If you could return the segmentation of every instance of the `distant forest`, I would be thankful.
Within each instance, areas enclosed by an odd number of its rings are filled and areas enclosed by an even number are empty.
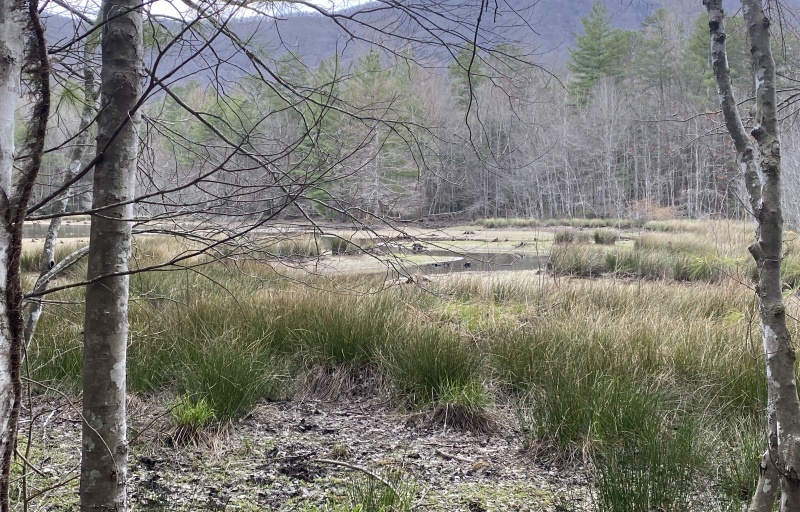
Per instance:
[[[284,204],[291,187],[263,193],[264,180],[276,179],[238,154],[231,157],[217,142],[222,133],[232,142],[260,154],[274,154],[273,164],[283,177],[316,184],[299,203],[311,214],[336,220],[346,213],[364,218],[599,217],[635,218],[745,216],[740,170],[724,128],[710,66],[708,25],[700,2],[605,2],[544,0],[535,4],[519,2],[520,35],[492,46],[491,38],[479,41],[478,47],[458,43],[450,53],[424,54],[412,46],[387,48],[342,36],[328,18],[308,14],[269,19],[237,18],[230,25],[277,72],[275,78],[256,76],[246,54],[232,47],[185,43],[162,53],[158,42],[169,40],[170,22],[150,23],[145,27],[151,70],[172,69],[186,55],[214,51],[215,65],[203,66],[204,59],[194,59],[168,78],[172,95],[161,92],[150,97],[145,113],[140,191],[156,193],[174,181],[223,165],[237,168],[235,182],[214,182],[216,200],[208,204],[208,211],[228,209],[234,200],[238,209],[261,211]],[[796,123],[797,37],[787,29],[776,52],[780,69],[787,220],[797,227],[800,209],[800,131]],[[729,59],[738,98],[746,104],[753,92],[747,45],[741,19],[734,15],[728,22]],[[49,147],[63,143],[78,126],[77,83],[60,82],[59,126],[51,130]],[[48,154],[35,196],[47,196],[67,157],[56,151]],[[54,42],[72,37],[72,19],[53,15],[48,20],[48,38]],[[213,127],[185,114],[186,107],[209,114]],[[89,194],[75,194],[73,209],[86,208]],[[297,91],[311,101],[293,101]],[[250,196],[240,191],[261,184]]]

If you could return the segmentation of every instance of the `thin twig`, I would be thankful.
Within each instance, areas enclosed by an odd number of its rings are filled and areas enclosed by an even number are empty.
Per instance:
[[[109,455],[113,458],[114,456],[112,451],[105,440],[89,422],[85,418],[77,406],[73,404],[69,397],[64,393],[57,389],[37,381],[24,377],[23,376],[21,380],[28,382],[33,383],[58,394],[67,401],[70,407],[74,409],[81,419],[82,424],[86,426],[101,440]]]
[[[15,450],[16,456],[20,458],[24,463],[27,466],[40,476],[44,477],[48,476],[46,474],[41,471],[37,468],[30,462],[27,459],[19,450],[15,448]]]
[[[61,487],[76,479],[80,477],[80,472],[68,478],[66,478],[52,485],[42,489],[38,492],[33,494],[27,498],[29,501],[39,497],[46,493],[59,487]],[[78,469],[77,466],[74,471]]]
[[[471,464],[475,462],[470,459],[456,455],[445,452],[439,449],[434,449],[435,453],[446,459],[450,459]]]
[[[336,465],[362,472],[367,475],[380,482],[390,489],[394,494],[399,496],[399,492],[397,490],[390,482],[376,474],[363,467],[358,466],[341,461],[328,459],[313,459],[312,462]]]

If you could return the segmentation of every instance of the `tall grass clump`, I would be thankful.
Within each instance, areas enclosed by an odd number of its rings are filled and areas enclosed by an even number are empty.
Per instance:
[[[385,472],[385,480],[392,486],[388,486],[369,475],[363,475],[355,476],[347,482],[347,492],[348,510],[352,510],[364,512],[409,512],[414,509],[414,500],[417,494],[417,488],[414,482],[404,478],[402,472],[396,471]]]
[[[669,271],[672,269],[672,258],[668,255],[661,254],[653,251],[624,249],[621,249],[612,253],[606,253],[606,263],[609,271],[613,272],[618,275],[633,277],[639,279],[662,279],[670,277]]]
[[[547,263],[547,268],[557,275],[572,275],[580,277],[597,277],[607,271],[606,256],[605,252],[596,250],[593,246],[579,246],[571,245],[552,249]]]
[[[224,422],[233,420],[250,411],[258,400],[286,397],[291,376],[283,354],[273,343],[271,315],[263,315],[257,306],[259,299],[255,293],[247,303],[238,302],[230,295],[220,294],[214,282],[190,276],[188,297],[180,278],[175,281],[182,285],[173,290],[177,300],[135,302],[131,310],[132,341],[129,346],[128,369],[128,385],[131,390],[143,392],[157,392],[167,389],[181,395],[203,398],[218,420]],[[233,288],[235,280],[230,278],[227,284]],[[165,274],[180,276],[178,272]]]
[[[643,227],[648,230],[675,233],[681,232],[698,233],[705,233],[710,229],[707,221],[694,220],[688,219],[672,219],[670,220],[653,220],[644,222]]]
[[[345,254],[356,251],[359,247],[348,240],[344,238],[337,236],[327,237],[327,244],[330,249],[332,253],[338,255]]]
[[[710,433],[711,442],[718,445],[723,456],[716,461],[716,470],[720,494],[718,498],[722,507],[727,510],[743,510],[756,490],[759,474],[760,460],[764,450],[764,431],[759,422],[749,418],[737,418],[730,422],[727,429],[723,432]]]
[[[477,219],[476,224],[485,228],[493,229],[496,228],[505,228],[510,226],[510,221],[506,218],[486,218],[482,219]]]
[[[282,258],[303,257],[315,257],[321,255],[325,248],[324,243],[316,237],[312,235],[295,235],[264,243],[264,250],[274,257]]]
[[[589,242],[591,238],[589,234],[584,232],[569,228],[565,229],[559,229],[554,233],[553,244],[568,244],[585,243]]]
[[[596,504],[599,510],[616,511],[684,510],[698,489],[694,475],[704,469],[707,455],[704,446],[697,441],[700,436],[698,423],[684,405],[681,386],[675,382],[669,360],[670,352],[661,347],[657,329],[646,328],[636,331],[632,322],[623,317],[620,330],[610,326],[606,319],[598,325],[566,324],[559,321],[546,322],[531,330],[512,332],[497,331],[491,335],[495,340],[492,359],[499,378],[508,385],[514,396],[526,447],[557,457],[590,457],[595,467]]]
[[[391,292],[375,295],[315,293],[301,291],[297,293],[275,297],[273,326],[275,344],[302,354],[305,366],[346,366],[356,371],[377,362],[377,353],[395,334],[404,323],[399,310],[403,303]]]
[[[663,252],[672,254],[679,253],[683,253],[694,256],[704,256],[716,254],[716,247],[708,240],[696,235],[653,233],[645,233],[635,238],[634,243],[634,248],[642,250],[647,250]]]
[[[522,420],[529,441],[551,445],[560,451],[574,450],[595,439],[614,440],[625,430],[636,429],[657,411],[662,398],[660,389],[644,386],[636,376],[642,367],[651,368],[655,366],[647,352],[653,347],[640,348],[635,358],[616,358],[613,352],[613,333],[609,331],[594,331],[583,325],[567,325],[551,323],[529,331],[509,332],[497,331],[492,336],[497,340],[492,347],[494,366],[501,380],[511,386],[518,396],[524,397]]]
[[[692,423],[684,418],[674,419],[655,416],[636,436],[605,448],[593,458],[596,473],[595,484],[597,509],[602,512],[649,512],[656,510],[686,511],[691,510],[695,500],[702,502],[694,496],[698,489],[695,479],[699,468],[706,462],[698,446],[698,431]]]
[[[215,416],[213,409],[204,398],[193,399],[191,396],[183,396],[176,401],[170,409],[170,414],[176,426],[173,437],[179,444],[184,444],[196,441],[200,437],[204,430],[211,422]]]
[[[614,230],[606,229],[599,229],[594,231],[593,238],[596,244],[603,245],[614,245],[618,241],[620,237],[619,232]]]
[[[345,485],[345,496],[335,499],[330,499],[328,503],[322,506],[306,505],[300,512],[408,512],[415,510],[414,501],[418,492],[417,485],[414,481],[410,480],[400,471],[386,471],[378,477],[384,481],[380,481],[373,475],[355,475],[347,479]]]
[[[177,360],[174,364],[173,377],[177,379],[179,393],[203,397],[218,420],[225,422],[233,420],[250,411],[260,399],[277,399],[285,396],[286,382],[284,371],[267,350],[260,343],[240,344],[237,339],[224,335],[222,337],[212,336],[196,338],[181,343],[184,353],[176,354]]]
[[[543,224],[547,226],[566,226],[578,228],[605,228],[628,229],[639,227],[643,224],[643,221],[636,219],[610,218],[555,218],[543,220]]]
[[[519,279],[511,273],[501,274],[488,278],[476,277],[464,272],[464,275],[455,275],[440,283],[433,283],[431,288],[458,301],[482,300],[492,302],[496,304],[513,303],[519,302],[524,303],[530,299],[539,295],[540,282],[535,279]]]
[[[46,305],[31,344],[27,349],[25,367],[31,379],[71,391],[80,388],[82,371],[83,329],[84,313],[82,289],[76,288],[61,291],[48,298],[62,303]]]
[[[26,247],[22,252],[20,259],[20,268],[23,273],[29,272],[40,273],[40,262],[42,254],[42,245],[34,245],[31,247]],[[80,248],[84,244],[70,243],[57,245],[55,253],[54,262],[58,263],[67,256]],[[85,277],[87,265],[85,257],[81,261],[75,262],[64,275],[71,278]]]
[[[461,340],[458,334],[442,329],[424,327],[416,329],[408,329],[393,343],[384,348],[386,363],[393,391],[396,397],[410,405],[419,407],[434,403],[443,398],[453,396],[456,391],[471,389],[482,382],[481,365],[481,358],[478,351]]]
[[[245,413],[261,398],[274,398],[287,395],[287,382],[299,375],[305,375],[301,383],[325,395],[338,380],[352,382],[378,365],[380,349],[399,331],[404,322],[402,315],[403,302],[393,293],[375,294],[334,294],[296,286],[286,289],[253,287],[254,279],[236,286],[236,272],[227,278],[217,274],[211,279],[173,273],[177,276],[171,294],[180,300],[139,302],[132,317],[133,342],[129,350],[129,386],[134,390],[151,391],[173,387],[179,392],[204,397],[212,407],[218,419],[226,421]],[[147,299],[153,298],[151,286],[158,286],[159,293],[170,296],[170,286],[151,283],[146,277],[143,289],[151,289]],[[229,295],[220,295],[213,282],[227,282]],[[247,302],[238,302],[233,296],[249,295]]]
[[[678,281],[701,281],[711,283],[719,282],[729,277],[740,280],[744,279],[747,274],[754,272],[754,266],[748,265],[747,261],[737,257],[722,257],[708,251],[699,256],[670,249],[656,248],[649,243],[641,243],[637,243],[633,248],[603,248],[595,246],[573,246],[555,248],[551,251],[547,267],[557,274],[584,277],[595,277],[605,273],[612,273],[618,276],[642,279],[670,279]]]
[[[445,329],[427,327],[411,329],[405,332],[403,337],[385,348],[385,359],[393,394],[398,401],[418,409],[427,409],[431,422],[462,430],[486,432],[496,429],[496,423],[488,410],[491,398],[483,382],[482,361],[480,353],[461,339],[458,334]]]
[[[476,224],[488,229],[499,228],[511,228],[534,227],[538,227],[542,225],[542,220],[535,218],[485,218],[476,220]]]

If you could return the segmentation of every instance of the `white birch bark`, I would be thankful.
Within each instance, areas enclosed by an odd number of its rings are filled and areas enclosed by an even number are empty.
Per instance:
[[[763,348],[766,360],[768,447],[761,464],[761,475],[757,490],[748,509],[752,512],[772,510],[779,479],[781,491],[781,512],[793,512],[800,509],[800,411],[794,367],[796,356],[786,324],[780,277],[782,256],[783,219],[781,210],[780,149],[775,84],[775,67],[770,45],[769,21],[764,14],[760,0],[742,0],[742,8],[749,38],[756,93],[756,109],[755,124],[748,137],[738,112],[732,90],[726,52],[722,0],[703,0],[708,11],[713,66],[721,104],[728,130],[734,142],[744,175],[752,212],[756,219],[758,240],[749,249],[757,264],[759,272],[757,287],[760,300]]]
[[[22,230],[28,201],[40,166],[49,112],[49,68],[43,30],[38,13],[38,3],[34,0],[0,1],[0,455],[2,462],[0,469],[0,511],[9,511],[9,478],[11,464],[14,454],[21,396],[20,366],[23,331],[22,318],[23,305],[19,265],[21,253]],[[25,89],[33,99],[25,140],[21,151],[26,157],[15,163],[15,111],[21,91],[20,81],[23,65],[31,79]]]
[[[13,230],[9,223],[4,221],[12,207],[11,202],[14,192],[12,188],[13,179],[15,120],[15,112],[20,93],[20,77],[24,54],[23,29],[27,23],[23,2],[0,2],[0,215],[0,279],[0,454],[5,454],[11,447],[14,441],[14,431],[9,425],[15,400],[12,372],[14,345],[15,341],[12,331],[11,307],[9,294],[13,288],[13,273],[9,272],[12,258],[13,244]],[[9,473],[4,463],[0,477],[2,487],[7,489],[9,481]],[[0,501],[0,508],[6,511],[8,504]]]
[[[43,307],[43,303],[40,296],[47,288],[51,279],[58,275],[54,271],[59,262],[55,261],[56,245],[61,224],[61,214],[65,213],[68,201],[72,191],[72,187],[67,187],[55,201],[52,213],[57,215],[51,219],[45,239],[40,261],[40,274],[32,289],[32,294],[37,296],[28,303],[25,321],[24,336],[25,347],[30,344],[36,329]],[[93,45],[89,39],[84,43],[83,58],[83,80],[84,104],[82,109],[78,133],[75,138],[74,146],[70,154],[68,167],[63,174],[62,183],[69,183],[81,169],[81,164],[86,148],[90,133],[90,129],[96,110],[97,93],[95,84],[94,55]],[[63,271],[80,259],[69,256],[66,260],[67,265],[58,265],[58,269]],[[80,256],[86,254],[85,249],[79,249]]]
[[[126,490],[126,470],[128,450],[126,434],[126,349],[128,334],[128,276],[99,277],[128,271],[131,246],[132,203],[114,206],[134,199],[138,144],[137,130],[140,116],[135,108],[142,92],[142,27],[141,4],[138,0],[105,0],[102,6],[103,28],[101,50],[102,54],[100,114],[98,118],[97,150],[102,153],[94,170],[93,209],[104,208],[92,216],[87,278],[92,282],[87,286],[84,334],[83,383],[83,412],[84,416],[80,488],[80,511],[123,511],[127,509]]]

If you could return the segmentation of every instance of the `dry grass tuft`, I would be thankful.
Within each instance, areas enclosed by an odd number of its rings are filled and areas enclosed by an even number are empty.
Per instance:
[[[378,372],[371,367],[367,367],[356,370],[343,366],[316,366],[311,369],[300,374],[296,381],[296,387],[295,398],[302,399],[315,399],[328,402],[334,402],[360,396],[374,396],[376,390],[383,390],[383,380]]]
[[[478,408],[463,404],[455,403],[436,403],[430,408],[411,414],[406,421],[406,425],[411,427],[436,428],[442,428],[477,434],[493,434],[502,430],[501,422],[498,418],[496,413],[486,408]]]

